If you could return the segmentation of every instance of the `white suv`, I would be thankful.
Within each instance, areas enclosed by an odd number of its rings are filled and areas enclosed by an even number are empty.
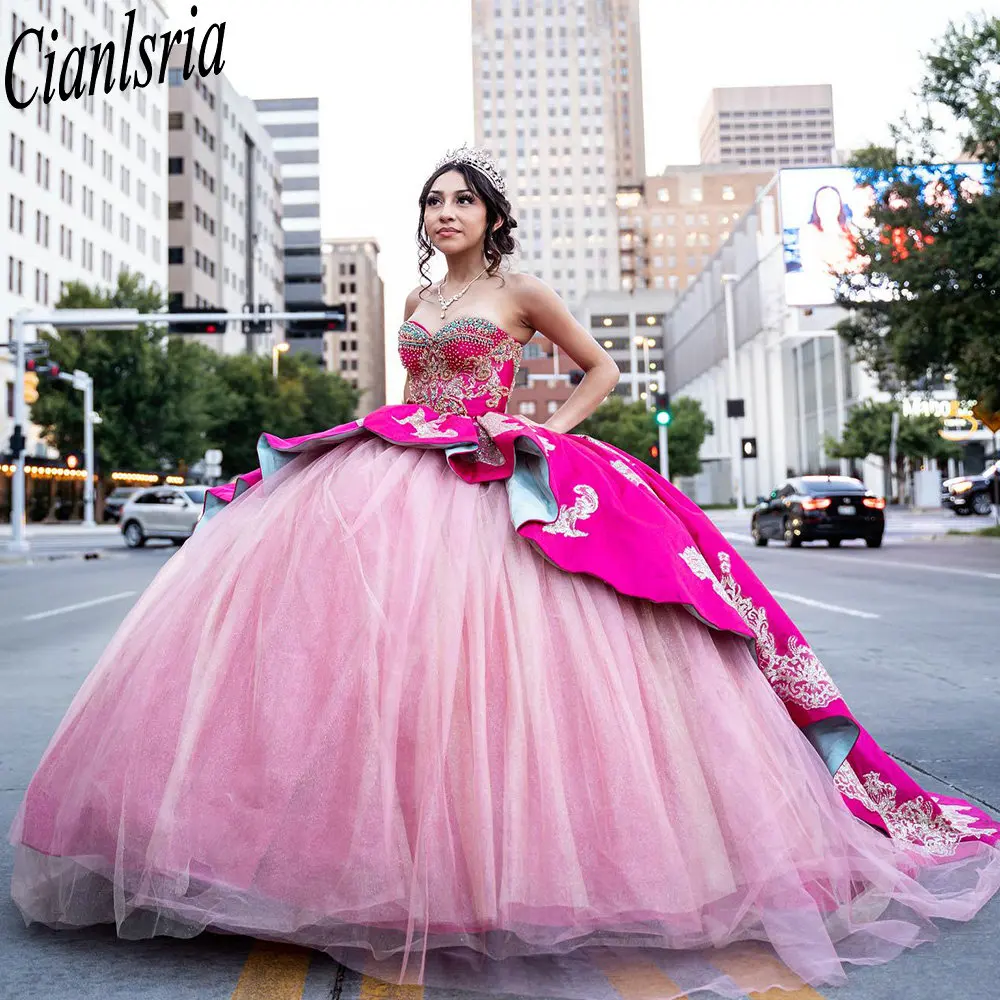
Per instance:
[[[148,539],[168,539],[178,546],[191,535],[203,512],[206,486],[160,486],[141,490],[129,498],[122,508],[119,522],[126,544],[132,548],[142,547]]]

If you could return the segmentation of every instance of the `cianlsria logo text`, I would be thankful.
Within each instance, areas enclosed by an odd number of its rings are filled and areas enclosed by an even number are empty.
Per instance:
[[[144,88],[155,81],[162,85],[166,79],[171,52],[176,48],[184,48],[183,78],[187,80],[196,73],[202,77],[221,73],[224,66],[223,47],[226,22],[212,23],[196,44],[196,28],[135,36],[135,9],[126,12],[125,40],[119,52],[113,40],[90,46],[73,46],[64,53],[57,72],[55,49],[44,54],[45,78],[43,87],[37,87],[30,93],[16,93],[15,73],[18,56],[24,53],[33,59],[45,51],[45,29],[28,27],[16,37],[6,62],[5,85],[7,101],[18,110],[26,108],[37,98],[47,105],[56,99],[67,101],[93,95],[100,89],[107,95],[117,86],[121,91]],[[58,42],[59,30],[52,28],[48,34],[52,42]],[[191,18],[197,17],[198,6],[191,6]]]

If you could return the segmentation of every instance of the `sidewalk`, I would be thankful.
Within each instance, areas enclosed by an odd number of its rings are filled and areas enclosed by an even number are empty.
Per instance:
[[[81,522],[60,522],[52,524],[38,523],[29,523],[26,527],[26,534],[29,539],[58,538],[96,538],[115,535],[120,532],[120,526],[116,524],[99,524],[93,528],[85,528]],[[0,524],[0,540],[9,540],[12,536],[12,530],[10,522]]]

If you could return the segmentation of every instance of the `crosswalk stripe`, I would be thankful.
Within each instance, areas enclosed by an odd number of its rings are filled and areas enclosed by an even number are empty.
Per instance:
[[[754,984],[764,979],[776,984],[767,990],[747,993],[751,1000],[824,1000],[823,996],[804,983],[801,978],[790,970],[772,953],[752,944],[729,946],[712,957],[712,964],[727,974],[739,988],[749,990]]]
[[[421,985],[405,984],[401,985],[387,983],[365,975],[362,979],[358,1000],[423,1000],[424,990]]]
[[[301,1000],[309,968],[311,954],[308,950],[265,942],[256,941],[244,965],[240,978],[230,1000]]]

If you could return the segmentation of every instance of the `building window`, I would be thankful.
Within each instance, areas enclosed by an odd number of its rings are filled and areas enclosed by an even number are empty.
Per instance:
[[[184,246],[171,246],[168,250],[168,264],[184,264]]]
[[[179,130],[183,129],[184,121],[184,116],[183,112],[170,112],[168,116],[168,126],[169,130]]]
[[[735,193],[733,187],[729,185],[723,185],[722,190],[722,199],[728,201],[735,200]]]
[[[180,68],[170,68],[168,72],[168,85],[171,87],[178,87],[182,86],[184,82],[183,77],[183,70]]]
[[[170,157],[168,160],[168,173],[172,175],[179,175],[184,173],[184,159],[181,157]]]

